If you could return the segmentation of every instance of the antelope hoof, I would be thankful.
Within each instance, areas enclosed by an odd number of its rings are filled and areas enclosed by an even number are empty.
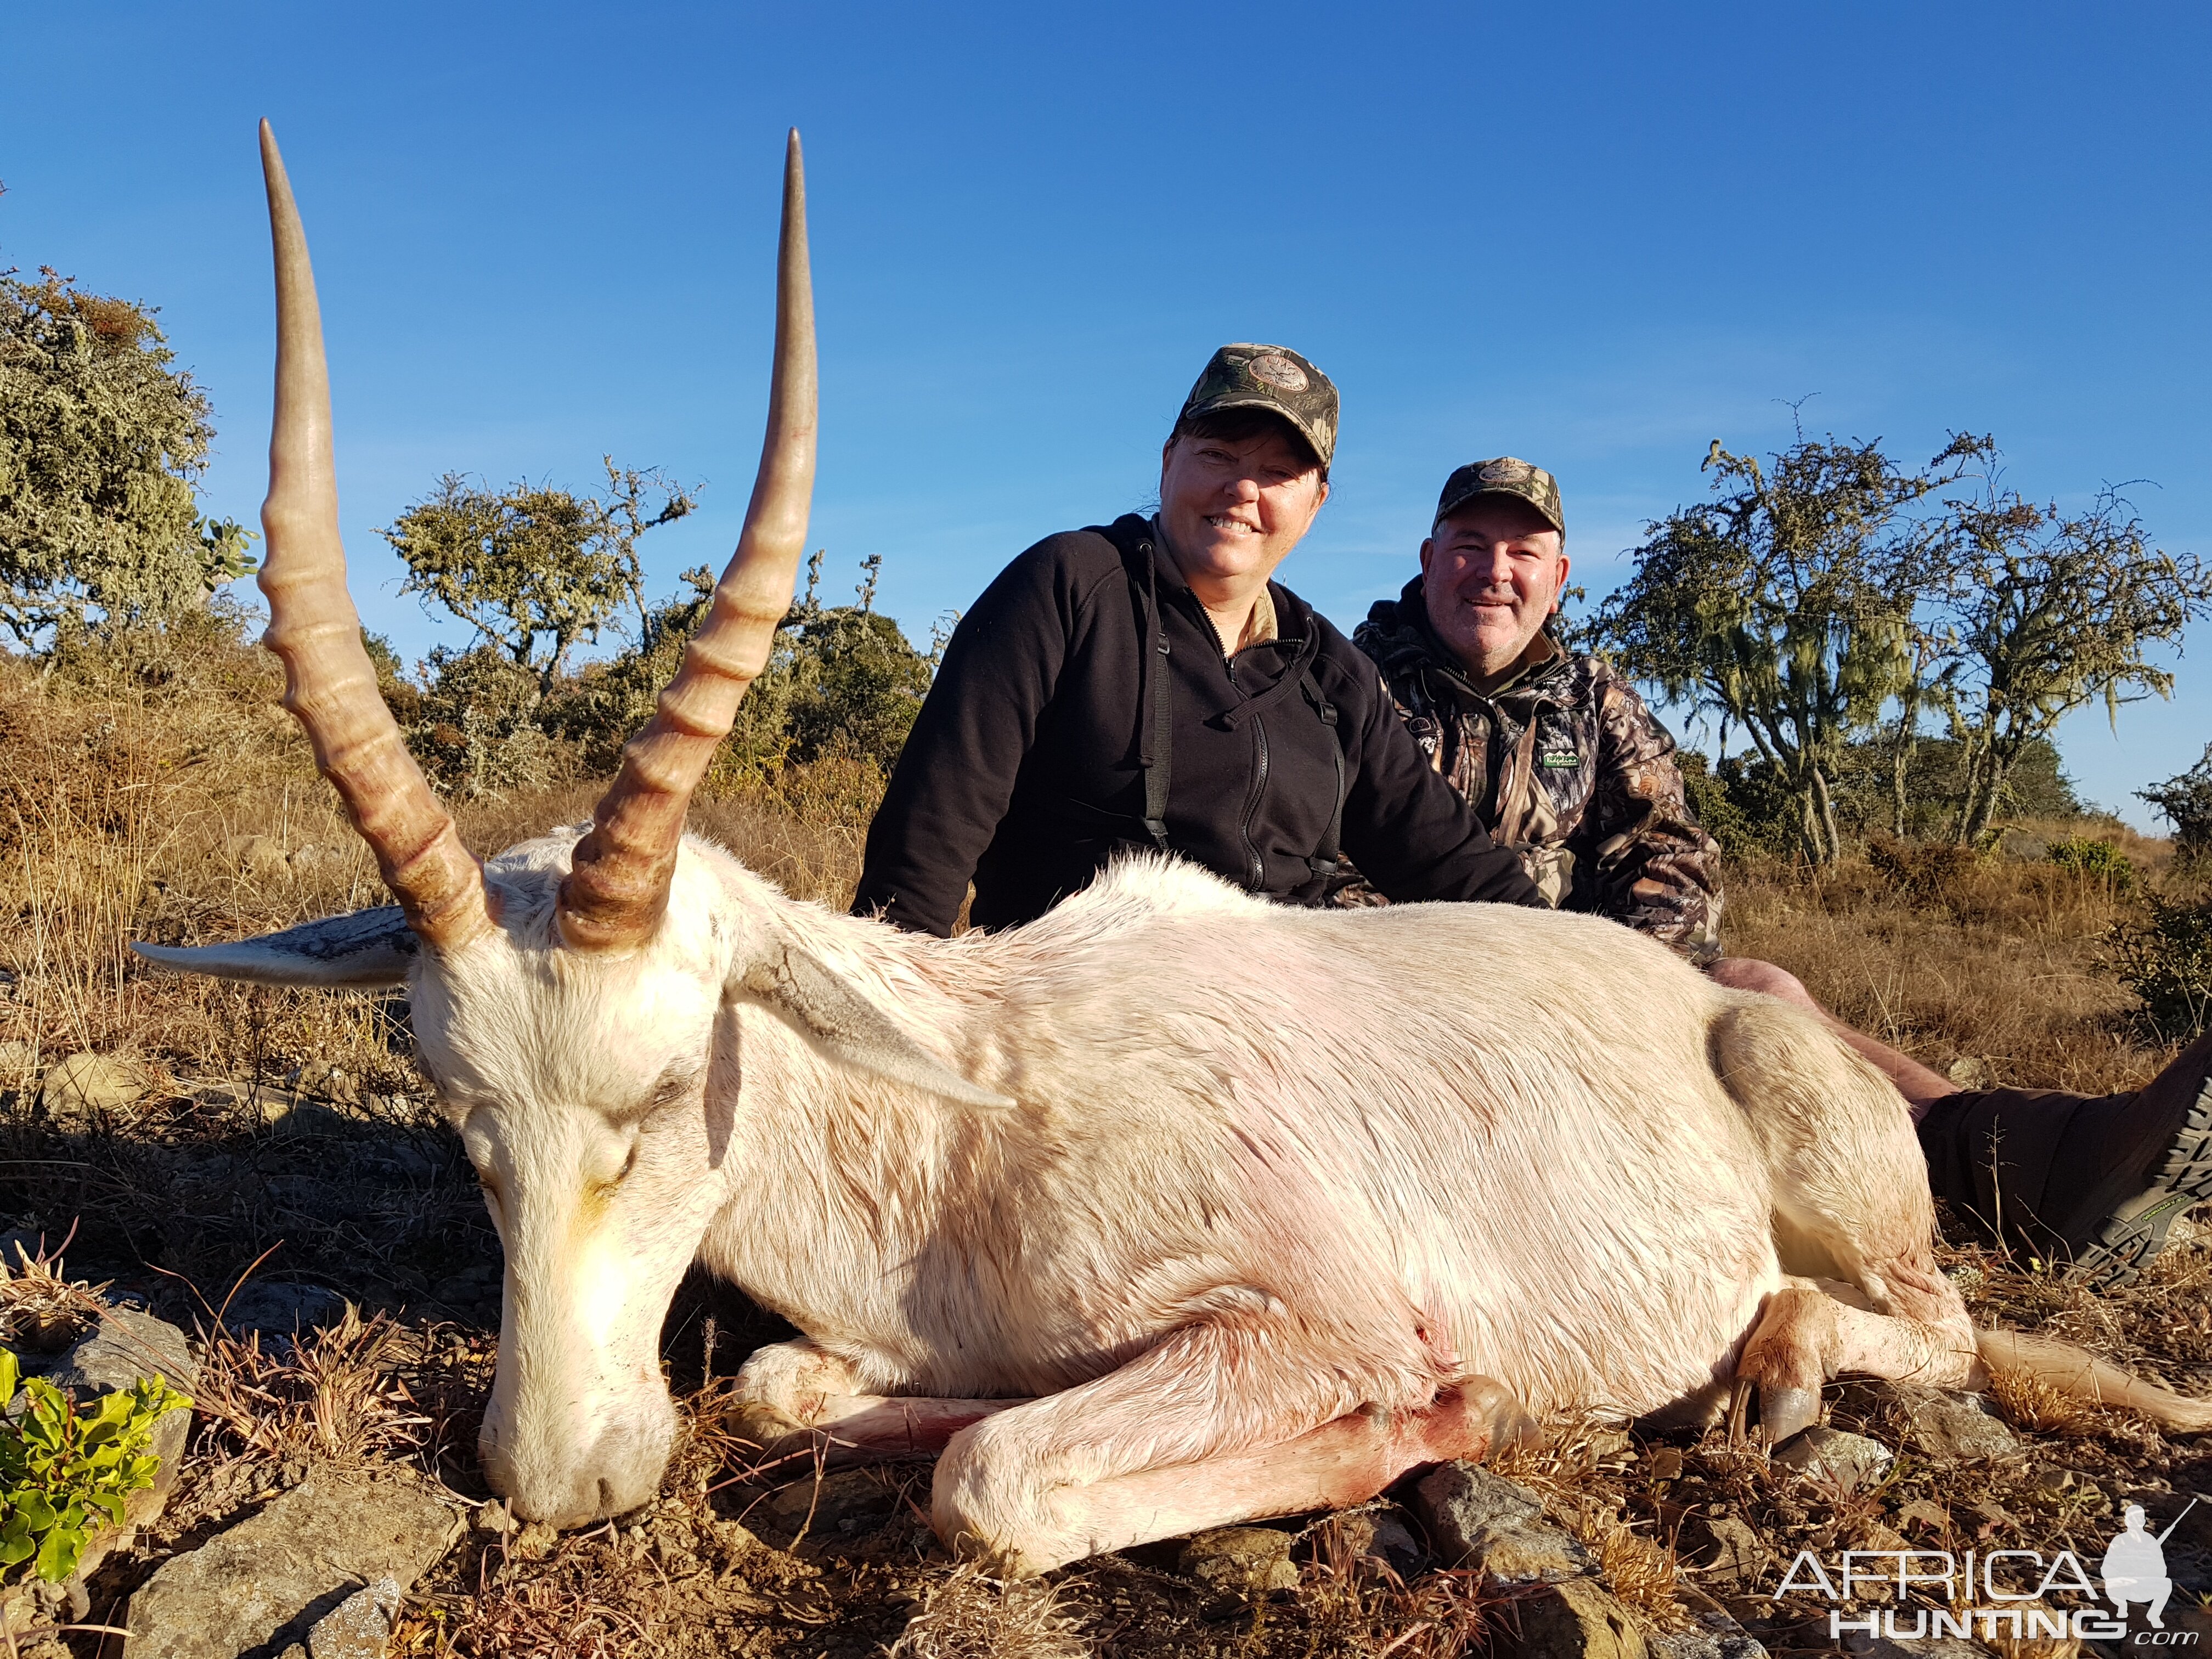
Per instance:
[[[1819,1421],[1820,1407],[1820,1390],[1780,1384],[1763,1383],[1759,1386],[1759,1437],[1765,1446],[1772,1448]]]

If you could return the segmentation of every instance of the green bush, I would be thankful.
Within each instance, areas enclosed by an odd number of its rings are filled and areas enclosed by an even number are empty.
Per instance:
[[[2106,881],[2115,896],[2132,892],[2136,877],[2133,865],[2110,841],[2083,836],[2073,836],[2051,843],[2046,851],[2050,862],[2087,878]]]
[[[1763,760],[1736,756],[1726,757],[1716,767],[1704,752],[1686,749],[1676,751],[1688,804],[1700,823],[1730,856],[1780,853],[1795,845],[1797,831],[1794,805],[1778,781],[1772,766]]]
[[[2159,1042],[2183,1041],[2205,1032],[2212,1011],[2212,898],[2192,903],[2169,902],[2152,894],[2143,921],[2117,924],[2107,939],[2110,964],[2118,979],[2138,997],[2135,1022],[2148,1036]]]
[[[188,1407],[191,1401],[159,1380],[142,1380],[130,1390],[108,1393],[86,1410],[60,1389],[40,1378],[21,1379],[19,1364],[13,1352],[0,1348],[0,1399],[13,1400],[20,1379],[25,1397],[18,1416],[0,1425],[0,1569],[12,1569],[27,1561],[37,1577],[59,1583],[73,1576],[91,1531],[102,1522],[124,1526],[128,1495],[152,1486],[160,1461],[145,1450],[156,1421],[170,1410]]]

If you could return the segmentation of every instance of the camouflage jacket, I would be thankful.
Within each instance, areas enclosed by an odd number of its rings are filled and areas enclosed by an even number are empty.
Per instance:
[[[1470,802],[1497,842],[1516,851],[1544,896],[1556,907],[1602,915],[1650,934],[1700,963],[1719,955],[1718,850],[1687,805],[1673,738],[1631,685],[1601,659],[1560,651],[1489,696],[1475,691],[1429,628],[1419,577],[1394,601],[1379,601],[1356,631],[1355,641],[1378,665],[1401,718],[1433,766]],[[1347,891],[1344,902],[1377,902],[1361,885]]]

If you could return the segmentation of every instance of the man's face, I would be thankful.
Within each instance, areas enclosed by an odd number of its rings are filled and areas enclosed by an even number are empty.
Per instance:
[[[1570,568],[1560,536],[1532,506],[1510,495],[1483,495],[1468,501],[1439,523],[1420,550],[1425,600],[1431,629],[1471,675],[1481,679],[1501,675],[1516,664],[1556,607]]]
[[[1170,441],[1163,451],[1161,520],[1185,580],[1200,583],[1272,571],[1305,534],[1329,490],[1315,464],[1288,433],[1270,428],[1236,440],[1188,434]]]

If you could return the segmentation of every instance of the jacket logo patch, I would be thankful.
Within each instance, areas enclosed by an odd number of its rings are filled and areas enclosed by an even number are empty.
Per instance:
[[[1578,769],[1582,763],[1580,755],[1572,750],[1554,750],[1546,751],[1540,757],[1539,766],[1547,769]]]

